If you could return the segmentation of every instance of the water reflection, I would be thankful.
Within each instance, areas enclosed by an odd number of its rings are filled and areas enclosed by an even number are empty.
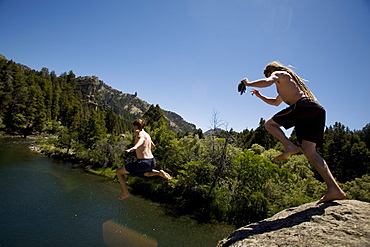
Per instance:
[[[197,247],[216,246],[217,242],[227,236],[235,229],[233,226],[216,224],[199,224],[186,216],[177,218],[166,215],[161,205],[137,196],[121,201],[116,198],[122,193],[119,184],[107,179],[90,174],[78,169],[74,169],[62,162],[55,162],[44,156],[33,153],[28,150],[29,140],[14,140],[8,141],[0,138],[0,246],[123,246],[114,244],[117,239],[127,235],[118,234],[117,230],[122,232],[129,233],[131,237],[123,237],[127,240],[131,238],[149,240],[161,247]]]
[[[115,247],[119,246],[126,247],[157,247],[159,242],[146,236],[138,233],[134,231],[116,223],[112,221],[108,221],[103,224],[103,235],[104,243],[109,247]]]

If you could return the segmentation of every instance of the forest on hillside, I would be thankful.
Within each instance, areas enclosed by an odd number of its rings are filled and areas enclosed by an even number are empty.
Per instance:
[[[160,169],[164,169],[172,175],[173,179],[168,181],[158,178],[141,178],[128,176],[128,183],[133,193],[139,194],[165,204],[169,212],[192,215],[199,220],[209,221],[213,219],[239,225],[260,220],[286,208],[317,200],[324,194],[326,189],[317,173],[302,154],[293,155],[283,162],[277,163],[272,162],[273,157],[281,153],[283,148],[264,128],[265,119],[260,119],[259,127],[250,130],[246,129],[240,133],[230,130],[215,131],[206,136],[199,130],[194,133],[176,133],[171,130],[159,105],[152,105],[142,117],[147,120],[146,130],[151,136],[156,146],[153,151]],[[57,76],[54,71],[50,71],[46,68],[37,71],[0,57],[0,134],[29,136],[40,134],[49,136],[40,140],[38,144],[46,154],[75,162],[91,172],[114,176],[114,170],[135,158],[133,154],[127,154],[123,151],[133,145],[133,116],[128,113],[117,115],[113,107],[108,108],[102,106],[92,107],[84,101],[80,90],[77,89],[77,79],[72,71]],[[370,122],[360,130],[352,130],[338,122],[325,130],[323,147],[318,150],[327,162],[333,174],[347,194],[349,199],[355,199],[370,202]],[[213,120],[215,130],[220,128],[216,114]],[[295,142],[294,131],[291,138]]]

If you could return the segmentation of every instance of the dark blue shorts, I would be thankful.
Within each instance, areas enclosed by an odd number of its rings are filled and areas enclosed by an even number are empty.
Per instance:
[[[326,112],[324,108],[317,102],[308,98],[301,98],[298,102],[279,112],[272,117],[273,120],[281,126],[283,126],[286,130],[294,126],[295,128],[297,138],[300,143],[304,140],[316,143],[317,146],[321,146],[323,142],[323,137],[325,126],[326,116]]]
[[[131,162],[125,165],[125,169],[133,176],[135,177],[138,176],[144,176],[144,173],[151,172],[152,172],[155,166],[156,166],[156,162],[155,158],[151,158],[153,159],[139,159],[133,162]]]

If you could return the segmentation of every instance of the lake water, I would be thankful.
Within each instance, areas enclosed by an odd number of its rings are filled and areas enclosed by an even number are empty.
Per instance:
[[[229,225],[209,224],[200,224],[187,217],[174,217],[166,215],[160,205],[135,195],[123,201],[117,200],[121,192],[119,184],[108,179],[86,173],[80,169],[72,169],[70,165],[63,162],[54,161],[42,155],[31,152],[28,148],[31,140],[8,138],[1,138],[0,144],[0,246],[111,246],[163,246],[173,247],[180,246],[198,247],[216,246],[217,242],[230,234],[235,228]]]

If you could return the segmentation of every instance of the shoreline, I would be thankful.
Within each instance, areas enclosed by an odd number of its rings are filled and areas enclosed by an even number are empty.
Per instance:
[[[55,159],[65,162],[68,162],[72,164],[72,168],[82,168],[85,172],[114,180],[116,177],[115,170],[110,167],[104,168],[105,167],[97,168],[93,168],[93,164],[85,164],[84,160],[77,158],[75,154],[71,153],[69,154],[61,152],[48,152],[47,149],[43,148],[42,145],[37,145],[36,140],[44,141],[51,138],[58,138],[55,136],[44,134],[30,135],[25,137],[21,135],[17,135],[1,134],[0,138],[8,138],[15,139],[30,140],[34,141],[28,147],[30,151]],[[52,150],[55,148],[49,144],[50,150]]]

